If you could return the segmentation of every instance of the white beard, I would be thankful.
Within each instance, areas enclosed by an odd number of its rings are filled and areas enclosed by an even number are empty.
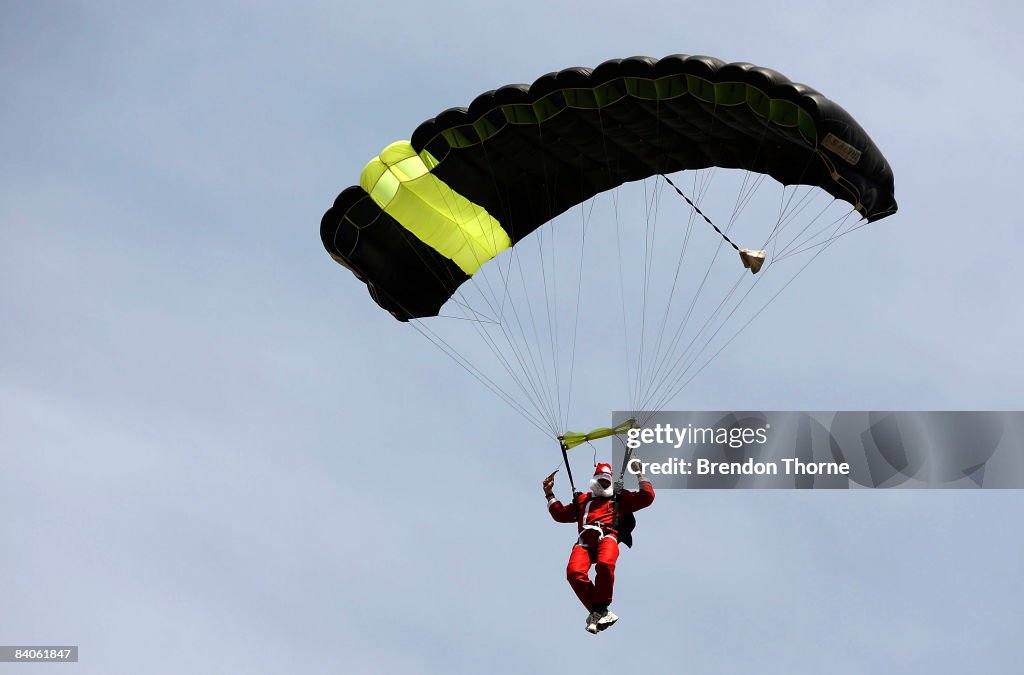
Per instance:
[[[614,485],[610,485],[606,488],[601,487],[596,478],[591,478],[590,485],[591,491],[594,496],[606,498],[613,496]]]

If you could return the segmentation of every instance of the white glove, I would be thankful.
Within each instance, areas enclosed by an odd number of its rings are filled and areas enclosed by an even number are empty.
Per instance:
[[[635,474],[637,477],[638,483],[648,481],[648,479],[642,471],[643,464],[641,458],[635,453],[633,453],[630,459],[631,465],[640,467],[641,471]],[[634,465],[631,463],[635,461],[637,463]]]

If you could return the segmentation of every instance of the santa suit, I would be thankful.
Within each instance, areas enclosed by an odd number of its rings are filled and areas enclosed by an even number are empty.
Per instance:
[[[569,584],[585,607],[591,612],[605,609],[612,602],[615,566],[619,554],[618,533],[613,525],[615,514],[615,498],[595,496],[592,492],[575,496],[575,504],[565,505],[553,497],[548,500],[549,513],[556,522],[567,523],[576,522],[580,536],[570,555],[566,571]],[[620,522],[626,512],[634,512],[647,507],[653,502],[655,495],[651,482],[642,479],[638,491],[623,490],[618,496],[618,517]],[[591,582],[588,572],[592,563],[595,567],[595,580]]]

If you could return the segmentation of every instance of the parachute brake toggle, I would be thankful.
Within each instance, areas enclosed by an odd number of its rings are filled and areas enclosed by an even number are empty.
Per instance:
[[[761,269],[766,257],[766,250],[761,250],[757,251],[749,249],[739,249],[739,254],[745,268],[750,269],[752,274],[757,274]]]

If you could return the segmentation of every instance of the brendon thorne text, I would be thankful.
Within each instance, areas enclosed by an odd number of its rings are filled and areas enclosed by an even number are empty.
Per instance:
[[[704,458],[689,461],[678,458],[670,458],[665,462],[649,463],[633,458],[626,469],[632,474],[659,475],[837,475],[849,475],[850,471],[849,463],[843,462],[806,462],[796,458],[782,458],[777,461],[756,461],[752,458],[739,462],[714,461]]]

